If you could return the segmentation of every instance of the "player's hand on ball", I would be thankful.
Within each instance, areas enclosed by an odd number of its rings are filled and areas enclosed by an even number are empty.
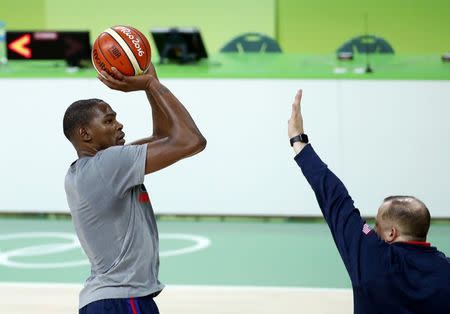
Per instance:
[[[103,82],[107,86],[112,89],[113,89],[125,92],[143,90],[147,89],[148,85],[152,80],[157,79],[149,73],[141,75],[133,76],[126,76],[121,73],[114,67],[111,70],[113,75],[109,75],[106,71],[101,71],[100,75],[98,75],[99,80]],[[154,70],[154,69],[153,66],[150,67]]]

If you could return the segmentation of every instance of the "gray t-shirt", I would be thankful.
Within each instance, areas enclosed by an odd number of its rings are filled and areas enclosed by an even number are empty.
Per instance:
[[[100,151],[94,157],[82,157],[70,166],[65,179],[65,188],[68,202],[77,235],[84,251],[89,259],[91,266],[91,274],[86,281],[84,287],[80,293],[79,308],[99,299],[140,297],[162,290],[164,286],[158,281],[159,261],[159,244],[157,228],[153,210],[146,190],[143,184],[144,180],[147,145],[130,145],[128,146],[116,146]]]

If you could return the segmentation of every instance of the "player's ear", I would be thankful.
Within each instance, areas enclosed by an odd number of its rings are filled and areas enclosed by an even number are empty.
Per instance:
[[[87,142],[91,141],[92,137],[88,128],[84,127],[79,127],[77,131],[78,135],[82,141]]]

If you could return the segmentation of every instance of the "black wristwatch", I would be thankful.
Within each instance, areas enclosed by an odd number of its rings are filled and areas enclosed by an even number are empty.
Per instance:
[[[308,137],[306,134],[300,134],[291,138],[290,137],[290,142],[291,148],[295,142],[298,142],[305,143],[305,144],[309,142]]]

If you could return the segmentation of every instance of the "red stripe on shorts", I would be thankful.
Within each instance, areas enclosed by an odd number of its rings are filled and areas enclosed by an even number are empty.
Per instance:
[[[132,311],[132,314],[138,314],[138,312],[135,305],[134,298],[130,298],[130,303]]]

